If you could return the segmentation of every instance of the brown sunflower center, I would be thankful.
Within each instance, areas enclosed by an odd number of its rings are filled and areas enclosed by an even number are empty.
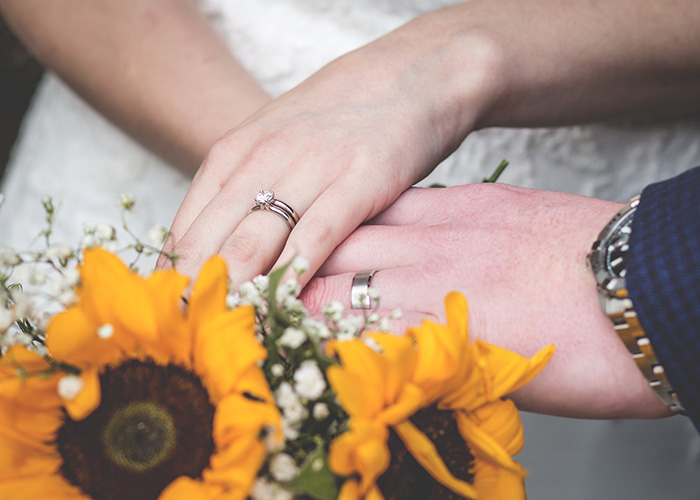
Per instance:
[[[214,450],[212,435],[214,410],[207,393],[198,377],[181,367],[132,360],[117,367],[107,369],[100,379],[102,395],[100,406],[83,421],[75,421],[67,417],[57,436],[57,445],[63,459],[62,474],[93,500],[121,500],[131,498],[142,500],[155,500],[167,485],[179,476],[200,477]]]
[[[377,483],[386,500],[461,500],[465,498],[458,495],[436,481],[413,457],[396,434],[391,430],[389,442],[391,461],[387,471],[378,479]],[[473,475],[472,470],[474,458],[460,434],[451,412],[439,410],[434,406],[419,411],[410,420],[432,441],[449,470],[457,478],[473,484]]]

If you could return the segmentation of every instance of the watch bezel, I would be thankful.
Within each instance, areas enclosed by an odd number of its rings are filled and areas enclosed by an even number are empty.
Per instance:
[[[599,291],[610,298],[624,299],[627,298],[626,282],[624,277],[613,275],[609,272],[608,265],[608,248],[606,243],[614,232],[616,231],[622,220],[634,212],[639,204],[640,196],[638,195],[633,198],[630,202],[620,209],[599,234],[588,255],[588,261],[596,281]]]

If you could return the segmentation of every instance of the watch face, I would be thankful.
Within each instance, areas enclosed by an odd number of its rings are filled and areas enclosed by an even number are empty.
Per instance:
[[[629,248],[629,239],[631,231],[630,223],[634,212],[630,211],[619,220],[608,234],[607,238],[601,242],[604,249],[604,264],[607,272],[611,277],[618,278],[624,278],[626,271],[626,254]]]

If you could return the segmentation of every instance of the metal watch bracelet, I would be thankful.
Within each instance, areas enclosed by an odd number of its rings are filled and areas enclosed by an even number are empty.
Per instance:
[[[625,296],[618,301],[619,309],[615,311],[607,311],[610,318],[619,337],[628,349],[637,365],[651,386],[664,403],[677,413],[686,413],[666,376],[664,368],[659,362],[649,340],[641,326],[630,299]]]

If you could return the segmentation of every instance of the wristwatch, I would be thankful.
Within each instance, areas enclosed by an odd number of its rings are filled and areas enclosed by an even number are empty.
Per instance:
[[[588,263],[595,277],[600,301],[604,311],[611,320],[618,335],[633,357],[637,365],[661,400],[675,412],[684,412],[676,394],[668,380],[664,370],[657,358],[649,340],[640,324],[627,290],[625,280],[627,256],[634,214],[641,198],[637,195],[614,216],[601,232],[588,255]]]

